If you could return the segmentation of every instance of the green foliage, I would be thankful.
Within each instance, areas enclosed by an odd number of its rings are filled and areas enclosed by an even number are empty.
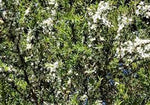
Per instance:
[[[149,18],[150,20],[149,11],[149,6],[148,1],[143,2],[139,0],[137,1],[125,0],[107,0],[103,1],[95,0],[2,0],[0,3],[0,105],[70,105],[106,105],[150,105],[150,81],[150,61],[149,50],[150,40],[149,42],[150,35]]]

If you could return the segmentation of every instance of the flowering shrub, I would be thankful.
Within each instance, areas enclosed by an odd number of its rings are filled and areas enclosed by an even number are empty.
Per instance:
[[[150,6],[148,2],[140,1],[122,0],[118,1],[114,0],[104,0],[106,1],[91,0],[65,0],[0,0],[0,78],[0,103],[3,105],[34,105],[81,105],[79,104],[88,105],[134,105],[145,104],[149,105],[150,101],[149,94],[150,96],[150,75],[150,33],[149,29],[150,11]]]

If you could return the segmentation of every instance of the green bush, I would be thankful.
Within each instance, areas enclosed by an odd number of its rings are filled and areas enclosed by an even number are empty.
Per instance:
[[[94,0],[20,0],[0,0],[0,104],[5,105],[65,105],[140,105],[149,105],[150,101],[150,75],[149,77],[150,71],[150,29],[149,25],[150,17],[150,6],[148,0],[143,1],[119,0],[106,0],[104,1]]]

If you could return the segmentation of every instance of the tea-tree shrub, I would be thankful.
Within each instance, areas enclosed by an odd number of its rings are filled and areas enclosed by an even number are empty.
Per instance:
[[[149,25],[150,17],[150,5],[148,0],[143,1],[137,0],[138,1],[126,0],[107,0],[103,1],[95,0],[0,0],[0,103],[3,105],[53,105],[102,105],[145,105],[145,104],[149,105],[150,101],[150,81],[149,71],[150,69],[150,29]]]

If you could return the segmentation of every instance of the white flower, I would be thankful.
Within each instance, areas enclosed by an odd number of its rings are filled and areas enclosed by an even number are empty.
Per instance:
[[[143,5],[144,5],[144,2],[142,1],[138,4]]]
[[[47,34],[53,34],[53,32],[51,31],[54,24],[53,23],[53,19],[52,18],[54,17],[49,17],[48,19],[42,20],[44,21],[40,24],[43,28],[43,32]]]
[[[102,105],[102,100],[96,100],[95,103],[95,105]]]
[[[146,12],[146,18],[149,18],[150,16],[150,12]]]
[[[79,98],[82,100],[84,100],[89,97],[85,94]]]
[[[7,15],[6,17],[7,13],[8,12],[4,11],[2,13],[3,17],[7,18]]]
[[[134,12],[138,15],[141,14],[143,16],[147,18],[149,18],[150,16],[150,5],[148,3],[147,6],[144,2],[140,2],[138,6],[137,5],[137,10]]]
[[[118,26],[117,35],[115,39],[119,39],[117,38],[121,35],[120,32],[124,27],[124,24],[118,24]]]
[[[92,19],[93,17],[93,22],[96,23],[97,23],[97,20],[100,19],[100,15],[97,13],[94,15],[93,15]]]
[[[101,18],[104,24],[105,25],[109,27],[111,26],[111,24],[107,19],[105,15],[104,14],[102,18]]]
[[[27,38],[27,42],[30,42],[32,40],[32,36],[28,35]]]
[[[53,4],[52,5],[56,3],[56,1],[54,0],[50,0],[49,3],[49,4]]]
[[[50,69],[51,73],[55,73],[57,68],[58,68],[59,64],[59,62],[57,61],[53,64],[49,63],[45,63],[45,67],[48,69]]]
[[[91,16],[93,15],[92,9],[91,9],[87,7],[88,15]]]
[[[122,18],[122,23],[125,24],[127,23],[127,17],[123,15]]]
[[[27,16],[30,11],[30,7],[28,7],[25,12],[25,16],[26,14]]]
[[[13,79],[9,78],[8,77],[8,81],[13,81]]]
[[[139,54],[140,57],[145,58],[149,58],[150,57],[150,53],[149,53],[145,51],[149,51],[150,49],[150,40],[146,39],[140,39],[139,37],[135,37],[137,38],[133,41],[128,41],[124,43],[123,42],[121,46],[120,47],[122,48],[117,48],[116,54],[117,52],[118,58],[119,56],[123,57],[125,55],[125,51],[126,52],[132,53],[135,52],[138,54]],[[144,47],[141,46],[144,45]],[[127,47],[122,47],[125,46]]]
[[[69,75],[73,73],[72,69],[70,69],[67,74]]]
[[[91,42],[97,39],[94,38],[91,38],[89,39]]]
[[[141,39],[138,37],[137,36],[135,40],[136,44],[137,45],[146,43],[150,43],[150,40],[146,39]]]
[[[119,85],[119,82],[115,82],[115,85]]]
[[[124,24],[120,24],[118,25],[119,29],[118,27],[118,32],[121,32],[119,31],[123,29],[125,25]]]
[[[0,68],[0,71],[2,71],[2,68]]]
[[[138,9],[134,12],[138,15],[140,14],[140,13],[139,9]]]
[[[132,18],[128,18],[129,25],[132,21],[134,20]]]
[[[143,58],[150,58],[150,54],[142,53],[141,56]]]
[[[51,103],[52,104],[47,103],[49,102],[44,101],[43,103],[45,104],[43,105],[55,105]]]
[[[16,0],[15,3],[15,4],[19,5],[20,4],[19,0]]]
[[[89,44],[88,47],[91,47],[92,45],[93,44]]]
[[[55,10],[51,10],[51,15],[54,16],[56,15],[56,10],[54,9]]]
[[[0,8],[2,8],[3,2],[2,4],[2,0],[0,0]]]
[[[102,38],[100,35],[100,40],[103,41],[105,40],[103,36]]]
[[[31,49],[32,48],[32,44],[27,43],[29,44],[25,45],[27,46],[26,49]]]
[[[137,6],[138,10],[142,8],[141,5],[139,5]]]
[[[0,20],[0,24],[3,24],[4,22],[1,18]]]
[[[83,73],[87,74],[91,74],[95,72],[95,70],[88,70]]]
[[[106,10],[110,9],[109,3],[107,2],[101,1],[98,6],[98,12],[100,13]]]
[[[118,20],[117,18],[118,23],[118,27],[116,39],[118,39],[121,34],[121,30],[126,26],[130,24],[132,24],[130,23],[134,20],[130,17],[125,16],[127,15],[121,15],[123,16],[118,16]]]
[[[97,24],[91,24],[93,25],[89,28],[96,30],[97,26]]]
[[[102,20],[103,24],[109,27],[111,26],[111,24],[107,19],[107,15],[108,11],[106,10],[111,10],[112,9],[109,4],[109,2],[107,2],[101,1],[98,6],[97,10],[93,16],[92,16],[94,24],[95,23],[97,23],[97,20]],[[94,29],[97,28],[92,25],[91,29]],[[104,14],[104,12],[105,12],[105,13]],[[91,14],[91,13],[90,12],[90,14]]]
[[[70,77],[67,83],[69,86],[71,83],[71,79]]]
[[[145,50],[147,51],[150,50],[150,44],[149,44],[145,46]]]
[[[43,24],[47,24],[45,25],[52,26],[53,25],[53,21],[52,18],[49,18],[45,20],[41,23]]]
[[[54,68],[57,68],[59,63],[57,60],[53,65],[54,65]]]

